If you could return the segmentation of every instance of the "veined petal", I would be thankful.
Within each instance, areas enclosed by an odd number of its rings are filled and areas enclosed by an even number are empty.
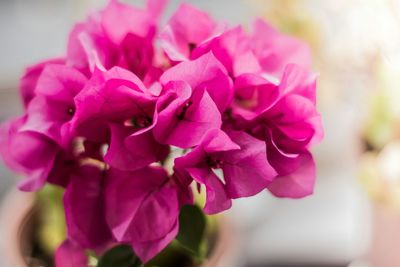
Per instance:
[[[229,134],[233,141],[240,146],[240,150],[236,150],[225,153],[223,157],[223,172],[227,190],[231,198],[239,198],[252,196],[262,191],[274,180],[277,175],[277,173],[268,161],[266,145],[263,141],[257,139],[243,132],[234,131]]]
[[[113,240],[110,229],[106,223],[105,212],[105,202],[104,187],[105,171],[96,166],[84,165],[73,175],[64,195],[64,203],[68,233],[69,238],[77,243],[84,248],[93,249],[98,251],[102,251]]]
[[[268,190],[273,194],[278,197],[295,198],[302,198],[312,194],[314,191],[314,187],[316,178],[316,174],[315,165],[312,155],[308,152],[304,152],[297,157],[294,163],[292,159],[288,159],[294,164],[296,168],[290,172],[286,175],[279,176],[268,186]],[[280,162],[283,164],[285,162]]]
[[[167,70],[160,78],[161,83],[165,85],[171,81],[185,81],[195,90],[206,90],[218,107],[219,111],[224,111],[232,101],[233,95],[233,87],[232,82],[228,75],[226,70],[222,64],[218,61],[212,53],[208,53],[195,60],[181,63]]]

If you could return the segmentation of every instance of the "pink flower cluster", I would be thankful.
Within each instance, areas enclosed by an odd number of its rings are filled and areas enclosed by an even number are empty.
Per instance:
[[[91,15],[83,22],[76,25],[70,34],[66,56],[46,61],[27,69],[21,81],[21,92],[25,110],[24,115],[5,124],[1,130],[0,150],[5,162],[14,170],[28,177],[19,185],[23,191],[37,191],[47,182],[66,188],[64,202],[69,239],[60,248],[57,258],[60,267],[65,250],[72,251],[91,249],[100,253],[112,243],[129,243],[143,262],[147,262],[175,238],[178,231],[178,216],[181,206],[193,203],[192,184],[197,184],[198,190],[205,189],[206,197],[205,212],[209,214],[219,213],[231,207],[233,199],[252,196],[266,189],[279,197],[301,198],[312,193],[315,179],[315,165],[309,148],[322,139],[323,133],[320,117],[316,109],[316,75],[310,72],[310,55],[307,46],[297,40],[279,33],[261,20],[256,20],[251,33],[245,32],[241,26],[232,27],[216,22],[205,13],[187,4],[182,4],[162,29],[158,31],[158,20],[165,4],[163,0],[148,0],[145,8],[132,7],[112,0],[105,9]],[[173,150],[182,149],[182,154],[174,160],[173,171],[167,171],[164,165]]]

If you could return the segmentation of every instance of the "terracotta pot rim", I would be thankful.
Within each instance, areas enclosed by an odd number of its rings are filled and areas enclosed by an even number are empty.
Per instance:
[[[0,210],[0,228],[2,237],[0,240],[0,253],[3,253],[2,258],[5,262],[1,262],[1,263],[11,267],[27,267],[26,262],[23,255],[24,245],[22,241],[23,231],[29,223],[30,219],[32,216],[34,209],[35,197],[33,193],[26,193],[13,189],[7,193],[3,200]]]

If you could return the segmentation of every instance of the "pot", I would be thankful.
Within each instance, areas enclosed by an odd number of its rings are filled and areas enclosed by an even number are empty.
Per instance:
[[[33,246],[32,242],[35,229],[35,221],[34,217],[35,211],[35,194],[31,193],[21,192],[17,190],[11,190],[3,200],[3,204],[0,210],[0,254],[0,266],[5,267],[28,267],[44,266],[37,260],[32,258],[28,255],[32,255]],[[218,237],[214,248],[209,258],[201,267],[218,267],[235,266],[237,263],[233,256],[237,256],[233,249],[236,247],[234,236],[234,229],[227,219],[221,218]]]
[[[31,240],[32,235],[30,234],[34,231],[32,222],[35,204],[35,197],[33,193],[24,193],[16,190],[12,190],[5,196],[0,212],[0,231],[2,237],[0,241],[0,253],[2,254],[0,260],[0,266],[9,267],[27,267],[27,259],[26,255],[30,255],[32,248],[30,242],[26,242],[27,240]]]

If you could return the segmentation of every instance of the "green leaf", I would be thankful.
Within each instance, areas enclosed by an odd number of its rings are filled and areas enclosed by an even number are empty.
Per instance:
[[[153,267],[158,266],[156,267],[187,266],[193,266],[193,253],[182,247],[176,239],[163,250],[155,257],[149,262],[144,266],[149,267]]]
[[[143,266],[139,259],[134,253],[131,247],[127,245],[119,245],[107,251],[100,259],[97,267],[139,267]]]
[[[179,231],[178,235],[176,239],[182,247],[189,251],[198,257],[201,257],[201,245],[204,240],[206,228],[206,218],[204,214],[200,208],[196,206],[187,205],[182,208],[180,213],[179,220]]]

